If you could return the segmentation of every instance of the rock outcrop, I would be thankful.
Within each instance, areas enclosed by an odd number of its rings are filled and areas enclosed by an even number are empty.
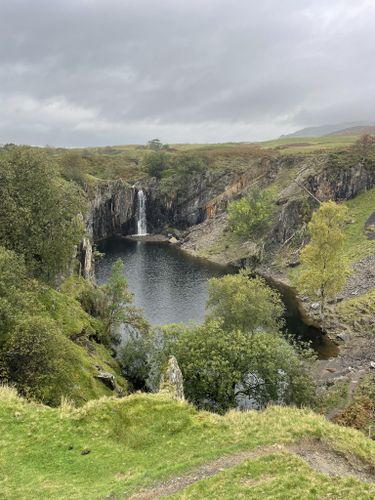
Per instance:
[[[120,179],[113,181],[103,182],[88,190],[89,207],[88,230],[90,236],[94,242],[110,237],[116,234],[133,234],[135,230],[136,189]]]
[[[165,369],[162,374],[160,383],[160,387],[159,392],[164,393],[168,393],[174,400],[184,401],[185,397],[184,398],[183,376],[176,359],[174,356],[171,356]]]

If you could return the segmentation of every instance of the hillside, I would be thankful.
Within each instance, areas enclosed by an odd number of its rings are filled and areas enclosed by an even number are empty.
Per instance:
[[[20,399],[11,388],[1,387],[0,392],[0,457],[2,497],[7,499],[62,498],[78,499],[87,498],[157,498],[162,494],[174,494],[173,498],[269,498],[276,494],[280,498],[373,498],[375,491],[374,480],[375,444],[356,431],[336,426],[311,412],[289,408],[271,407],[263,412],[231,412],[223,417],[198,411],[186,403],[172,401],[168,395],[135,395],[121,399],[106,398],[88,403],[80,409],[74,409],[65,403],[59,408],[53,409]]]
[[[373,125],[362,121],[358,122],[344,122],[333,124],[317,126],[309,127],[301,129],[289,134],[282,135],[280,138],[307,137],[318,137],[328,135],[337,135],[341,131],[353,129],[366,128]],[[354,133],[352,134],[348,133],[347,135],[357,135]]]

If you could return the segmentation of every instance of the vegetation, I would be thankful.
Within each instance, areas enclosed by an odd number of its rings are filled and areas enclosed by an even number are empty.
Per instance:
[[[313,393],[313,384],[297,350],[291,345],[277,332],[259,332],[252,335],[240,330],[227,330],[221,321],[210,321],[201,326],[191,326],[177,325],[163,328],[163,340],[162,361],[166,361],[171,353],[175,356],[183,373],[185,394],[188,399],[200,408],[221,412],[236,407],[246,398],[253,407],[262,407],[270,402],[301,405],[312,401]]]
[[[281,317],[284,311],[284,307],[279,294],[270,288],[261,277],[251,278],[248,271],[242,269],[239,274],[233,275],[227,275],[221,278],[212,278],[209,282],[208,300],[207,304],[208,310],[208,319],[218,319],[222,320],[222,325],[225,330],[229,331],[237,329],[247,333],[254,333],[261,330],[276,331],[280,329],[281,321]]]
[[[245,239],[258,235],[268,227],[270,223],[270,217],[273,211],[272,199],[270,193],[267,191],[254,188],[247,194],[248,195],[230,203],[228,207],[228,212],[229,222],[234,232],[236,233]]]
[[[84,231],[82,212],[85,208],[83,196],[76,184],[64,182],[58,174],[54,164],[43,154],[28,147],[13,147],[1,152],[0,158],[0,244],[6,248],[15,251],[18,255],[22,255],[30,272],[35,276],[50,282],[54,280],[58,273],[65,273],[72,264],[75,246],[79,243]]]
[[[116,376],[118,392],[124,392],[126,386],[117,361],[112,358],[110,347],[116,334],[120,322],[125,321],[135,329],[144,324],[139,312],[133,308],[120,262],[115,265],[113,274],[106,286],[100,287],[74,275],[76,245],[83,234],[83,212],[86,208],[84,196],[77,183],[62,179],[53,160],[35,148],[8,146],[0,150],[0,193],[3,202],[0,208],[0,381],[13,384],[22,395],[56,407],[63,396],[79,404],[112,392],[97,376],[100,370],[107,371]],[[63,274],[70,274],[64,281]]]
[[[214,278],[209,281],[209,312],[203,325],[170,325],[154,331],[147,337],[134,336],[124,344],[121,360],[125,370],[135,387],[158,390],[160,375],[170,356],[175,356],[183,374],[186,397],[200,408],[206,408],[220,413],[237,406],[245,397],[254,405],[261,407],[271,402],[300,405],[312,403],[315,387],[309,373],[309,362],[312,354],[307,348],[304,352],[288,342],[280,333],[283,306],[279,295],[269,288],[262,278],[251,279],[245,270],[236,275],[228,275],[219,279]]]
[[[314,214],[308,226],[311,237],[311,242],[301,251],[301,268],[299,277],[300,289],[318,300],[320,304],[320,312],[323,318],[327,300],[334,299],[341,290],[345,283],[347,274],[347,268],[343,256],[344,234],[344,225],[347,219],[347,210],[345,206],[330,201],[321,204],[319,208]]]
[[[272,407],[262,412],[230,412],[225,417],[197,411],[192,405],[174,402],[166,396],[137,394],[123,399],[103,399],[91,402],[78,410],[65,403],[59,408],[53,409],[30,403],[17,397],[12,389],[4,387],[0,389],[0,449],[1,489],[3,498],[36,498],[41,499],[126,497],[159,481],[178,476],[216,458],[263,446],[312,440],[345,455],[354,456],[375,466],[375,444],[357,431],[331,424],[324,418],[309,411],[290,408]],[[256,498],[271,497],[278,492],[289,498],[294,490],[297,497],[370,498],[374,496],[373,486],[353,479],[339,479],[317,473],[294,455],[280,452],[276,446],[262,457],[248,461],[223,473],[219,471],[214,478],[197,483],[178,494],[184,498],[229,498],[253,494]],[[232,493],[236,487],[239,495]]]

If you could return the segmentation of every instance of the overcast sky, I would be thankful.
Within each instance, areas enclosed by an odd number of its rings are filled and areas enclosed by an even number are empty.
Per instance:
[[[189,142],[251,141],[273,138],[306,126],[357,120],[375,121],[375,0],[0,0],[0,143],[10,142],[62,146],[74,146],[143,143],[156,136],[166,143]]]

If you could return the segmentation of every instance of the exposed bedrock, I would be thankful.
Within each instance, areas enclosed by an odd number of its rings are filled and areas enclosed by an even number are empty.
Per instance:
[[[136,193],[136,189],[120,179],[115,181],[103,182],[88,190],[89,207],[88,230],[90,236],[94,242],[110,237],[116,234],[133,234],[135,229]]]

